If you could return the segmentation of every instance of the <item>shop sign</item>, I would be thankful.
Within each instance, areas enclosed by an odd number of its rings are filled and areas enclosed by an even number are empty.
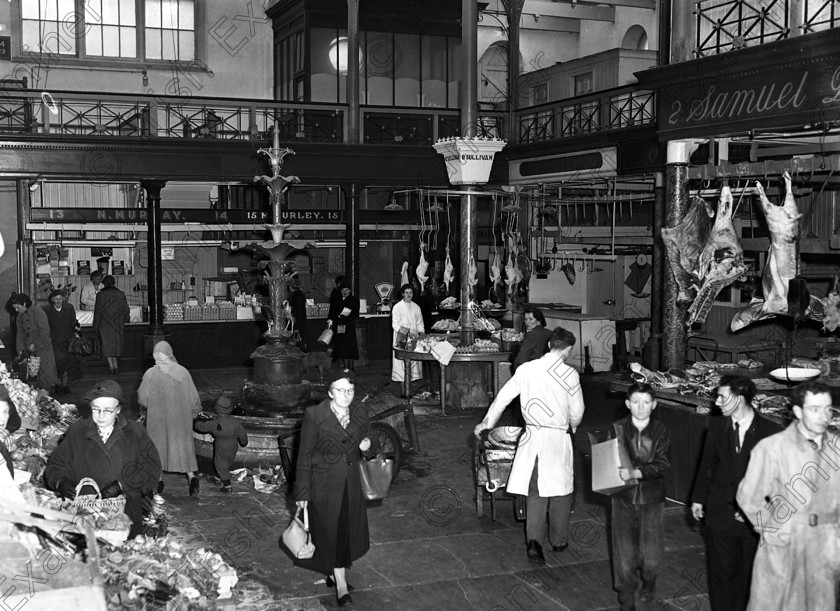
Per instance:
[[[434,146],[435,151],[442,155],[446,166],[450,185],[475,185],[484,184],[488,182],[495,154],[504,148],[506,141],[494,138],[470,138],[457,137],[439,140]]]
[[[32,208],[30,214],[31,222],[137,223],[147,223],[148,217],[146,209],[107,208],[101,209],[79,208]],[[271,212],[251,210],[211,210],[189,209],[161,209],[160,218],[162,223],[189,222],[211,224],[264,223],[272,221]],[[282,222],[315,223],[344,223],[344,211],[330,210],[283,210],[282,215]]]
[[[654,69],[637,74],[641,83],[657,89],[659,131],[663,139],[710,136],[786,127],[822,125],[840,120],[840,37],[825,45],[821,34],[808,35],[729,53],[719,57],[711,57]]]

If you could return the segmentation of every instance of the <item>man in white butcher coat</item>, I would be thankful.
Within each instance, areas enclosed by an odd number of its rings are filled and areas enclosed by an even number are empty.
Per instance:
[[[413,300],[414,290],[410,284],[404,284],[400,290],[401,300],[392,307],[393,346],[396,346],[398,333],[401,328],[406,328],[415,335],[425,332],[421,308]],[[404,361],[392,356],[392,381],[403,382],[405,377]],[[412,361],[411,366],[411,380],[417,380],[422,378],[422,369],[420,361]]]
[[[483,420],[475,428],[475,437],[480,437],[482,431],[493,427],[509,403],[518,396],[526,426],[519,440],[507,485],[507,492],[527,496],[526,536],[528,558],[544,563],[542,547],[545,537],[547,512],[549,527],[549,540],[555,552],[563,551],[567,545],[573,489],[573,449],[570,434],[575,431],[583,416],[584,405],[578,372],[564,362],[577,340],[572,333],[561,328],[555,328],[548,339],[550,351],[538,359],[524,363],[518,367],[513,377],[502,387]]]
[[[760,441],[752,451],[747,471],[738,488],[736,499],[743,513],[761,537],[753,568],[748,611],[831,610],[837,608],[836,591],[840,578],[840,432],[829,428],[833,415],[831,388],[821,381],[808,381],[794,388],[791,398],[795,419],[785,430]]]

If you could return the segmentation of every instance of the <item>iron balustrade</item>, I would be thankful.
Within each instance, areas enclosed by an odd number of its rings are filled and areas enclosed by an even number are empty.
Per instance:
[[[524,144],[572,136],[590,134],[606,130],[614,130],[656,124],[656,117],[653,91],[642,88],[638,85],[630,85],[520,110],[516,114],[519,126],[519,141]]]
[[[283,142],[347,143],[346,104],[283,103],[261,100],[214,98],[151,96],[54,91],[47,95],[36,91],[0,88],[0,135],[109,137],[163,139],[206,139],[232,141],[253,140],[270,140],[273,127],[277,123]],[[514,128],[519,129],[520,141],[526,143],[654,122],[653,93],[635,86],[628,86],[513,112]],[[439,139],[462,135],[460,112],[454,109],[362,106],[361,143],[366,144],[403,144],[407,146],[431,146]],[[476,130],[477,136],[511,140],[508,111],[479,109]]]
[[[694,56],[699,58],[766,43],[802,34],[840,27],[840,2],[835,0],[751,0],[697,0],[695,4],[696,28]],[[792,10],[801,5],[802,11]]]

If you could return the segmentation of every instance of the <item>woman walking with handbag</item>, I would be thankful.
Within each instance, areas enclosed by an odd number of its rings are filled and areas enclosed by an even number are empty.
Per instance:
[[[336,588],[336,596],[339,607],[353,604],[349,592],[353,588],[346,582],[346,569],[369,550],[370,544],[365,500],[362,493],[360,474],[360,452],[366,456],[375,455],[379,448],[375,437],[371,436],[367,411],[363,405],[355,401],[355,375],[349,369],[334,371],[327,391],[328,399],[306,410],[302,425],[294,491],[297,506],[308,511],[310,526],[315,552],[311,558],[298,561],[301,566],[327,575],[327,586]]]
[[[360,304],[359,299],[351,293],[351,289],[348,284],[343,284],[340,289],[340,300],[336,300],[331,304],[328,316],[331,329],[334,333],[333,338],[333,352],[332,357],[334,361],[339,361],[339,365],[343,368],[354,370],[354,360],[359,359],[358,344],[356,334],[355,320],[359,317]]]
[[[39,385],[49,392],[54,392],[55,388],[59,383],[52,343],[50,336],[50,327],[46,314],[42,308],[34,307],[29,296],[23,293],[13,293],[9,302],[17,313],[16,326],[16,348],[19,355],[25,351],[40,358]]]

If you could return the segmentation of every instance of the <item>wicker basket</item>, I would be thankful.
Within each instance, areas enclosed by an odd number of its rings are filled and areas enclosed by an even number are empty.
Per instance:
[[[100,489],[96,481],[90,478],[82,478],[76,487],[76,496],[72,504],[72,508],[76,514],[90,514],[98,518],[102,517],[106,518],[120,513],[124,513],[126,501],[125,496],[121,496],[107,499],[102,498]],[[86,486],[90,486],[95,489],[96,494],[92,495],[80,495],[79,492]]]

